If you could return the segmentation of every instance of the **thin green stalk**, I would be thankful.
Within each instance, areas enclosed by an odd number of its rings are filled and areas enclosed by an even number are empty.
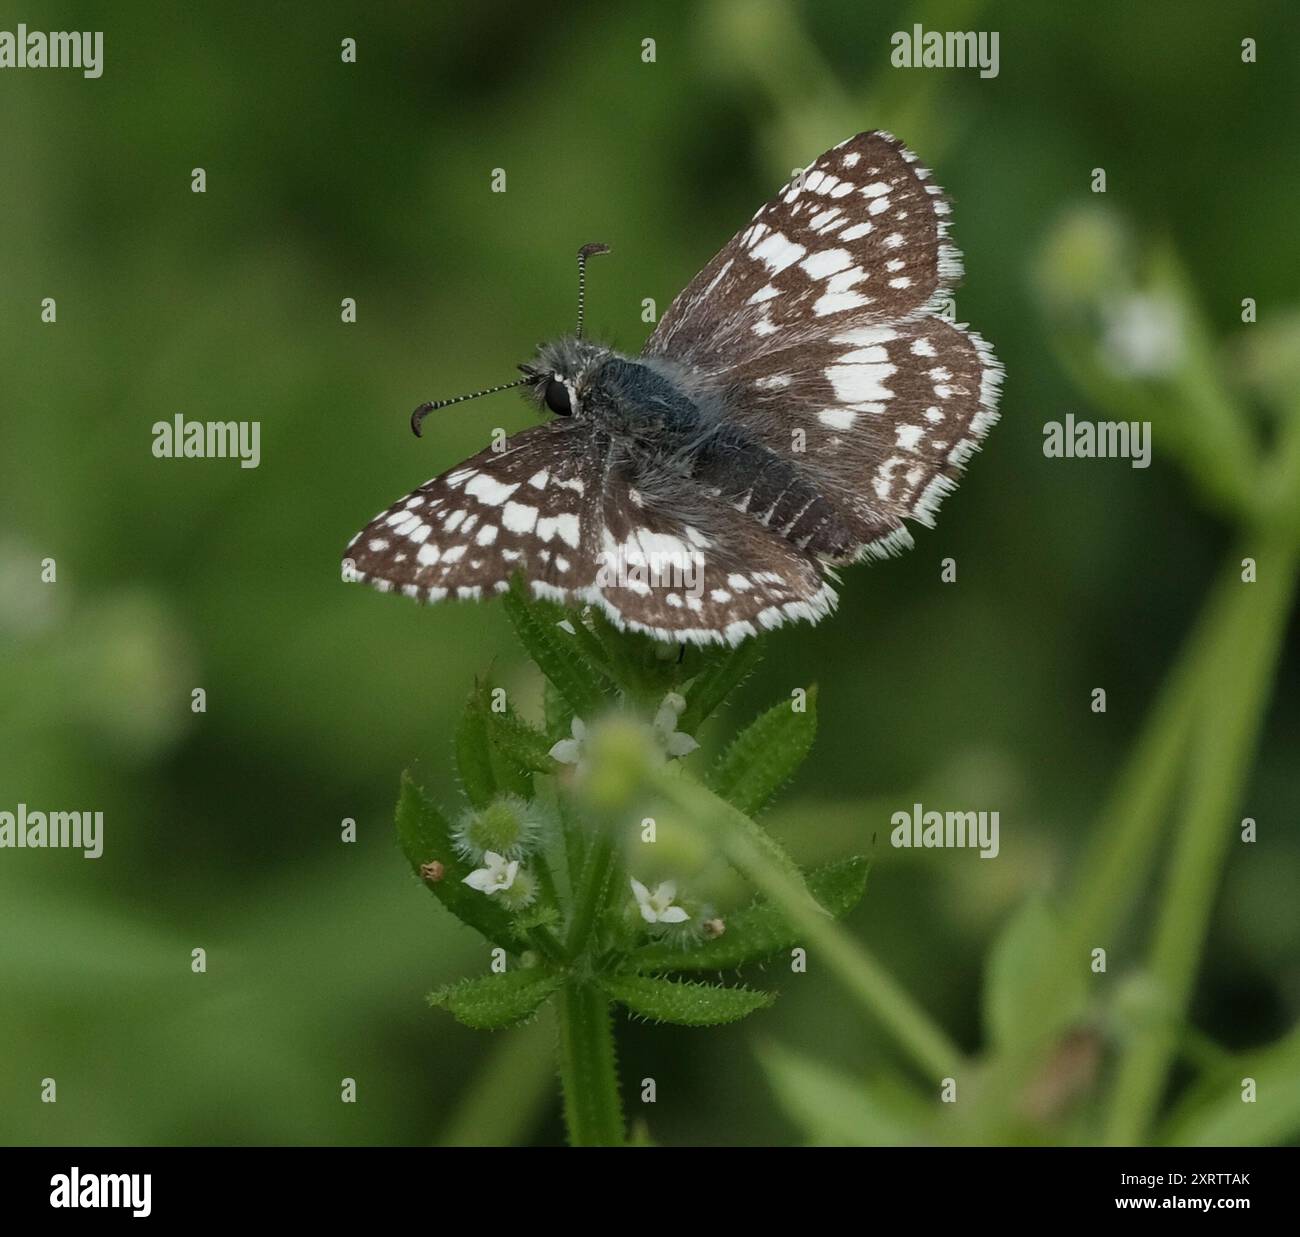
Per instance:
[[[605,888],[614,860],[613,840],[603,829],[593,840],[588,849],[580,884],[575,895],[573,915],[569,927],[567,950],[570,959],[576,959],[585,947],[603,900]]]
[[[559,1001],[559,1073],[563,1092],[565,1117],[571,1146],[620,1146],[626,1140],[609,1003],[593,984],[573,979],[562,988]]]
[[[1238,571],[1230,569],[1221,576],[1167,678],[1101,816],[1101,822],[1075,871],[1071,895],[1066,901],[1061,921],[1068,926],[1069,939],[1067,965],[1075,965],[1081,948],[1104,943],[1123,927],[1150,875],[1159,839],[1166,825],[1192,729],[1198,688],[1222,645],[1225,623],[1231,616],[1231,600],[1241,586]]]
[[[701,785],[684,777],[662,776],[656,785],[684,814],[718,837],[730,861],[762,890],[802,932],[812,954],[831,971],[860,1005],[889,1031],[901,1049],[926,1076],[935,1081],[956,1073],[962,1062],[962,1053],[865,949],[846,935],[806,891],[731,821],[736,810]]]
[[[565,948],[548,928],[543,926],[538,926],[529,930],[527,934],[529,940],[545,958],[553,962],[561,963],[567,960]]]
[[[540,953],[552,962],[563,963],[567,958],[564,947],[549,927],[540,925],[529,930],[527,934],[531,943],[537,948]],[[544,853],[539,853],[534,859],[534,867],[543,899],[552,906],[558,904],[558,895],[553,871]]]
[[[615,1049],[609,1003],[597,987],[577,975],[564,984],[559,999],[559,1071],[570,1143],[574,1146],[622,1146],[625,1136]],[[573,896],[573,911],[566,943],[567,957],[576,960],[585,950],[606,895],[606,890],[615,857],[612,837],[603,830],[591,840]]]
[[[1118,1066],[1106,1132],[1107,1142],[1133,1146],[1144,1137],[1163,1094],[1170,1066],[1177,1053],[1180,1025],[1185,1016],[1227,851],[1237,833],[1231,817],[1243,790],[1269,697],[1269,690],[1296,581],[1297,561],[1289,543],[1265,540],[1257,556],[1262,568],[1258,584],[1239,584],[1214,662],[1198,687],[1198,716],[1187,788],[1186,815],[1178,835],[1156,923],[1149,968],[1164,1017],[1135,1030]]]

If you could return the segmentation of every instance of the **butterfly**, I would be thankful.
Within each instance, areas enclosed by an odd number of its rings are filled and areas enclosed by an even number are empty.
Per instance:
[[[588,244],[580,253],[578,331],[541,347],[515,382],[417,408],[411,420],[416,434],[429,411],[519,385],[545,419],[428,482],[374,517],[344,551],[344,577],[426,602],[489,597],[520,575],[533,595],[572,606],[597,606],[615,625],[667,641],[733,644],[792,620],[819,621],[836,606],[836,566],[897,553],[912,544],[906,520],[927,526],[996,418],[1001,367],[982,338],[940,314],[961,274],[960,256],[948,238],[950,205],[914,154],[890,134],[876,130],[845,139],[796,175],[693,279],[663,315],[639,356],[627,356],[582,337],[586,260],[607,247]]]

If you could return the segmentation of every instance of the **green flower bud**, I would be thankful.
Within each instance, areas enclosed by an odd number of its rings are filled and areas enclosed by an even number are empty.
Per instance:
[[[463,815],[454,832],[454,839],[458,849],[465,858],[477,862],[489,851],[510,859],[520,859],[534,847],[540,831],[538,819],[530,804],[519,796],[505,795],[497,798],[482,809],[468,811]]]
[[[588,728],[585,743],[585,762],[587,766],[581,787],[587,802],[599,812],[615,812],[625,809],[633,799],[650,770],[664,762],[663,752],[656,746],[651,729],[631,718],[615,715]]]
[[[533,873],[521,867],[516,873],[514,880],[510,886],[495,895],[497,901],[511,911],[520,911],[531,905],[536,899],[538,892],[538,882]]]

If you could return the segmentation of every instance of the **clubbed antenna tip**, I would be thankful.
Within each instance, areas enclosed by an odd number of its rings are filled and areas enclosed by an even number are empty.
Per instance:
[[[585,272],[587,258],[593,255],[611,252],[609,246],[598,242],[592,242],[582,246],[578,252],[579,277],[578,294],[578,307],[576,337],[580,339],[583,334],[585,302]]]

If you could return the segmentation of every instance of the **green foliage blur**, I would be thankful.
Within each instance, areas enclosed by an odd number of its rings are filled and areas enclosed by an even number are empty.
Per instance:
[[[1294,472],[1273,461],[1300,412],[1296,289],[1296,9],[1258,2],[1166,6],[736,1],[549,7],[530,4],[126,6],[2,1],[0,26],[105,31],[104,74],[0,70],[0,806],[104,811],[105,854],[0,850],[0,1143],[554,1143],[562,1139],[549,1024],[478,1036],[426,1007],[427,991],[487,967],[487,945],[432,904],[397,852],[392,809],[404,767],[455,806],[451,733],[477,670],[533,702],[541,691],[497,603],[425,609],[339,581],[341,548],[376,510],[531,417],[510,395],[436,414],[417,443],[405,420],[413,405],[508,380],[538,342],[573,326],[575,250],[592,239],[612,246],[588,279],[589,333],[633,352],[645,338],[644,297],[664,311],[674,294],[795,168],[858,129],[889,128],[916,150],[949,192],[968,274],[956,304],[1007,366],[1001,422],[909,556],[847,572],[836,617],[769,636],[766,660],[728,712],[732,727],[795,686],[820,685],[817,747],[767,822],[804,863],[867,851],[873,873],[847,929],[966,1053],[1017,1030],[986,992],[1014,992],[1043,898],[1069,886],[1123,770],[1147,759],[1138,737],[1224,567],[1261,544],[1260,579],[1295,553]],[[1226,671],[1218,686],[1260,723],[1239,779],[1219,778],[1212,726],[1151,855],[1153,878],[1124,902],[1098,983],[1133,998],[1160,918],[1160,896],[1182,822],[1210,803],[1225,835],[1165,1108],[1208,1086],[1196,1067],[1283,1040],[1300,1015],[1300,701],[1295,618],[1284,591],[1256,684]],[[777,1003],[739,1026],[702,1031],[627,1023],[618,1028],[627,1106],[652,1076],[658,1100],[637,1114],[663,1145],[893,1140],[899,1127],[836,1080],[906,1077],[893,1044],[812,953],[807,975],[765,974]],[[1123,1070],[1124,1019],[1116,1014],[1069,1038],[1010,1140],[1070,1139],[1069,1102]],[[889,815],[914,804],[1001,811],[1001,855],[893,849]],[[1043,458],[1042,427],[1067,415],[1154,420],[1153,465]],[[261,465],[154,459],[151,426],[176,416],[261,421]],[[1000,74],[891,68],[890,35],[913,26],[1000,31]],[[1173,323],[1175,361],[1133,354],[1132,314],[1157,305]],[[1218,1138],[1285,1140],[1298,1129],[1231,1124]],[[1225,647],[1254,648],[1262,620],[1244,611]],[[1236,841],[1245,816],[1258,821],[1258,843]]]

